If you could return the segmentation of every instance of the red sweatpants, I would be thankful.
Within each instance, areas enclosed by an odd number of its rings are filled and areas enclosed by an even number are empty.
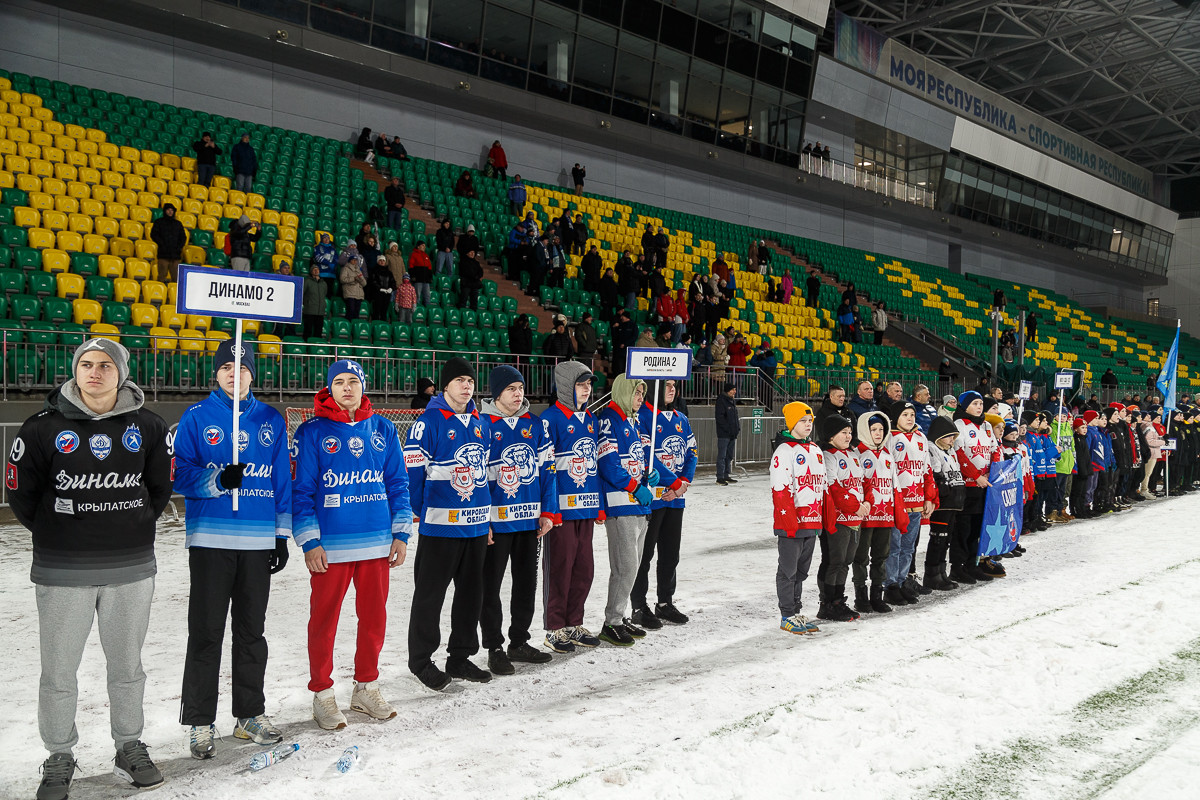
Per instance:
[[[327,572],[311,574],[310,618],[308,628],[308,646],[310,666],[309,690],[317,693],[332,686],[333,648],[343,600],[352,580],[355,587],[355,609],[358,622],[354,677],[357,682],[365,683],[378,680],[378,661],[386,631],[386,604],[389,587],[389,566],[386,558],[329,564]]]
[[[583,625],[584,607],[594,576],[594,561],[592,547],[594,520],[571,520],[554,529],[543,538],[544,546],[543,595],[546,631],[555,630],[565,627]]]

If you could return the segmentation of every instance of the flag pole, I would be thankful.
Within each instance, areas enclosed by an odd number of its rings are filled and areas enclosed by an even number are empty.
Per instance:
[[[232,439],[232,464],[237,465],[239,461],[240,411],[240,399],[241,385],[240,376],[243,351],[243,333],[242,318],[237,318],[235,332],[235,341],[233,352],[235,358],[234,367]],[[239,508],[239,491],[235,488],[232,492],[232,511],[237,512]]]

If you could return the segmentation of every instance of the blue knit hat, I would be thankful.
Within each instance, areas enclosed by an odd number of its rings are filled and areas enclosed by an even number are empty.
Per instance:
[[[526,383],[523,377],[517,369],[509,365],[500,365],[493,369],[489,375],[488,386],[491,398],[496,399],[510,385],[514,383]]]
[[[983,400],[982,396],[979,392],[973,391],[965,391],[958,396],[958,403],[960,407],[965,407],[975,400]]]
[[[358,378],[365,388],[367,382],[363,368],[358,362],[347,359],[336,361],[328,368],[326,386],[331,385],[334,379],[339,375],[346,373],[352,373]]]
[[[255,377],[256,372],[253,347],[251,343],[243,341],[241,358],[235,357],[234,353],[235,339],[225,339],[220,342],[215,352],[213,361],[214,367],[214,375],[226,363],[238,361],[249,370],[251,377]]]

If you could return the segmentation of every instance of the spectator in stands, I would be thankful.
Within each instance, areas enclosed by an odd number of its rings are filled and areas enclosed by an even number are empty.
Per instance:
[[[876,401],[878,409],[891,417],[893,407],[904,402],[903,391],[903,387],[900,382],[894,381],[887,384],[882,395],[877,395],[878,399]]]
[[[367,283],[367,279],[362,270],[362,260],[359,256],[349,261],[341,268],[339,277],[346,310],[346,318],[352,321],[358,318],[361,305],[364,298],[364,288]]]
[[[591,369],[593,368],[593,362],[598,343],[596,330],[593,326],[593,317],[591,313],[585,311],[574,329],[574,337],[577,358]]]
[[[433,380],[427,377],[419,377],[417,383],[416,390],[416,394],[410,404],[410,409],[425,409],[432,398],[434,393],[435,385]]]
[[[553,332],[547,336],[543,343],[543,354],[554,359],[556,364],[559,361],[568,359],[572,356],[574,349],[574,343],[566,330],[566,324],[562,317],[556,317],[553,324]]]
[[[757,271],[757,239],[753,238],[749,240],[744,267],[747,271],[752,272]]]
[[[520,174],[516,174],[508,189],[507,195],[511,205],[512,214],[520,218],[524,212],[527,196],[527,189],[523,182]]]
[[[222,155],[222,151],[214,141],[210,132],[204,131],[200,140],[193,143],[192,148],[196,154],[197,176],[197,183],[208,188],[215,173],[216,157]]]
[[[599,282],[598,291],[600,298],[600,320],[606,322],[612,322],[615,317],[615,312],[619,303],[619,287],[612,268],[607,268]]]
[[[398,321],[405,324],[411,324],[413,319],[413,313],[416,303],[416,293],[408,274],[404,273],[395,293],[395,308]]]
[[[588,251],[581,260],[582,287],[584,291],[595,292],[599,290],[600,278],[603,262],[596,245],[592,245]]]
[[[484,273],[482,265],[476,257],[476,253],[472,250],[460,261],[459,268],[460,289],[459,308],[473,309],[476,305],[479,294],[482,288],[483,277]]]
[[[759,268],[764,275],[769,272],[772,259],[772,252],[764,240],[760,238],[757,252]]]
[[[1108,368],[1100,378],[1101,394],[1102,395],[1101,402],[1105,404],[1113,401],[1116,391],[1118,380],[1112,368]]]
[[[357,243],[353,240],[347,240],[342,250],[339,254],[337,260],[337,266],[339,269],[349,261],[360,256]]]
[[[927,436],[933,420],[938,415],[938,411],[931,403],[931,392],[925,384],[918,384],[914,389],[911,401],[915,408],[917,425]]]
[[[390,185],[384,189],[384,199],[387,210],[386,225],[389,229],[398,230],[402,228],[404,222],[403,213],[406,201],[404,189],[400,176],[396,175],[392,177]]]
[[[736,440],[740,431],[740,422],[737,409],[736,394],[736,385],[731,382],[723,385],[715,403],[715,426],[717,439],[716,452],[716,481],[719,486],[738,482],[730,476]]]
[[[546,285],[555,288],[563,288],[565,281],[568,259],[562,245],[560,236],[554,235],[551,239],[548,249],[550,259]]]
[[[652,261],[656,250],[654,229],[652,224],[647,223],[640,240],[642,254],[647,260]]]
[[[234,189],[250,193],[258,168],[257,154],[250,142],[250,133],[243,132],[238,143],[231,149],[231,163],[235,178]]]
[[[327,297],[335,291],[338,266],[338,254],[328,233],[321,233],[320,242],[314,249],[311,261],[312,265],[318,267],[320,276],[327,284]]]
[[[527,295],[537,297],[546,275],[551,266],[551,257],[549,237],[545,234],[538,236],[533,248],[533,256],[530,262],[529,269],[530,279],[525,291]]]
[[[1002,313],[1004,312],[1007,300],[1002,289],[998,288],[994,291],[993,298],[993,304],[992,302],[993,309]]]
[[[751,348],[741,333],[735,333],[733,341],[728,344],[727,350],[729,357],[729,363],[730,371],[734,373],[743,373],[746,371],[747,359],[753,352]]]
[[[1037,342],[1037,327],[1038,321],[1036,313],[1030,313],[1026,319],[1026,342]]]
[[[579,163],[576,163],[572,169],[571,173],[576,195],[580,195],[583,193],[584,181],[586,174],[586,169],[582,167]]]
[[[855,323],[855,317],[851,308],[843,296],[842,304],[837,309],[836,317],[839,328],[839,342],[851,342],[853,339],[853,327]]]
[[[841,295],[842,301],[854,309],[858,306],[858,298],[854,282],[848,282],[846,290],[845,289]]]
[[[835,413],[850,419],[851,415],[846,406],[846,390],[838,384],[831,384],[822,399],[822,403],[815,415],[815,423],[819,423]]]
[[[665,277],[661,265],[656,265],[651,271],[648,280],[651,304],[652,307],[657,306],[658,298],[668,294]]]
[[[953,420],[955,411],[958,405],[958,401],[956,396],[952,394],[948,394],[943,397],[943,402],[941,407],[938,411],[938,415]]]
[[[625,369],[628,348],[635,344],[639,332],[636,324],[632,321],[628,310],[623,308],[618,310],[617,319],[610,327],[610,339],[613,344],[613,359],[610,365],[610,370],[614,375],[623,373]]]
[[[639,279],[637,267],[628,259],[628,251],[625,251],[625,255],[617,264],[617,270],[618,290],[624,301],[625,308],[632,310],[637,308],[637,299],[639,288]]]
[[[683,289],[677,289],[674,301],[674,316],[672,320],[675,332],[674,341],[677,343],[686,339],[692,341],[690,334],[686,332],[689,321],[689,314]]]
[[[389,306],[394,304],[393,297],[395,293],[396,285],[386,257],[380,254],[369,268],[367,289],[371,305],[371,319],[384,321],[388,319]]]
[[[451,226],[450,218],[444,218],[435,234],[436,261],[434,267],[435,274],[443,274],[452,275],[454,266],[453,253],[455,245],[455,236]]]
[[[780,287],[780,302],[789,305],[794,292],[794,285],[789,268],[781,280]]]
[[[759,370],[758,383],[759,390],[758,395],[764,407],[771,409],[773,405],[774,396],[772,387],[777,367],[777,359],[771,347],[769,340],[764,339],[756,352],[748,362],[748,366],[754,367]]]
[[[473,199],[477,198],[477,193],[473,183],[472,175],[469,171],[464,170],[461,174],[454,187],[454,195],[461,198]]]
[[[499,140],[493,142],[489,151],[487,160],[495,175],[501,180],[507,180],[507,169],[508,163],[506,154]],[[515,178],[516,182],[520,182],[520,176],[516,174]],[[522,206],[524,202],[522,198]]]
[[[730,270],[727,262],[724,258],[724,253],[718,252],[710,268],[710,272],[716,275],[723,280],[728,280],[730,274]]]
[[[388,248],[384,253],[388,266],[396,286],[399,286],[406,272],[406,263],[402,253],[401,253],[397,242],[393,241],[388,243]]]
[[[373,233],[367,235],[362,243],[359,247],[359,253],[363,260],[369,270],[378,260],[383,254],[379,248],[377,240]]]
[[[364,127],[357,140],[354,153],[357,157],[365,160],[369,163],[373,162],[374,156],[371,132],[370,128]]]
[[[526,213],[525,224],[527,234],[531,237],[531,241],[535,241],[540,236],[538,222],[534,211],[531,210]]]
[[[261,232],[258,225],[243,214],[238,220],[231,224],[228,235],[231,239],[230,248],[230,265],[233,270],[242,271],[249,271],[251,265],[250,261],[253,254],[253,243],[258,241]]]
[[[713,339],[708,347],[712,378],[714,382],[724,380],[729,361],[728,346],[726,338],[723,334],[718,333]]]
[[[858,382],[855,396],[851,398],[846,408],[851,421],[855,422],[860,415],[873,411],[880,410],[874,400],[875,390],[870,380],[864,379]]]
[[[659,226],[655,238],[655,247],[656,253],[655,264],[661,268],[666,266],[668,252],[670,245],[670,240],[669,236],[664,228]]]
[[[324,318],[326,313],[329,290],[329,286],[321,277],[321,270],[317,264],[313,263],[310,267],[309,274],[304,280],[303,288],[302,307],[303,336],[305,340],[309,340],[322,337],[324,333]]]
[[[406,149],[401,141],[399,135],[393,137],[391,143],[392,157],[401,160],[406,161],[410,158]]]
[[[823,160],[827,162],[831,161],[831,153],[828,144],[822,148],[821,156]]]
[[[509,348],[511,353],[517,356],[516,360],[518,365],[528,365],[530,356],[532,352],[532,331],[527,314],[522,313],[514,319],[509,328]]]
[[[432,280],[432,266],[426,250],[426,243],[422,239],[410,254],[408,265],[408,271],[417,295],[418,303],[425,306],[430,304],[430,284]]]
[[[818,308],[821,283],[818,270],[814,267],[810,271],[809,275],[806,281],[806,305],[811,308]]]
[[[188,234],[181,222],[176,217],[176,208],[171,202],[165,202],[162,207],[162,215],[151,224],[150,237],[155,244],[157,251],[156,255],[157,261],[154,279],[165,283],[170,283],[176,281],[177,269],[182,257],[182,249],[188,244]]]
[[[573,240],[571,243],[571,255],[583,255],[587,247],[587,243],[590,237],[590,233],[585,220],[582,214],[577,214],[572,226]],[[586,285],[583,289],[587,290]]]
[[[874,332],[874,345],[881,345],[883,342],[883,337],[888,325],[888,317],[886,309],[886,305],[884,301],[877,301],[872,316],[872,325]]]
[[[466,232],[458,237],[456,245],[460,260],[465,257],[468,252],[473,252],[477,258],[485,259],[485,254],[482,246],[476,234],[476,226],[472,223],[467,226]]]
[[[367,240],[372,234],[373,225],[369,222],[363,222],[358,233],[355,237],[355,243],[358,249],[360,255],[365,256],[364,250]]]

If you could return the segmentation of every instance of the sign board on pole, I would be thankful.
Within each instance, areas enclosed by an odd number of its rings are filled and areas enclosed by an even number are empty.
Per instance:
[[[691,349],[637,348],[628,348],[625,376],[630,379],[641,380],[685,379],[690,376],[691,369],[692,353]]]
[[[1069,389],[1073,387],[1074,381],[1074,375],[1069,372],[1061,372],[1055,374],[1055,389]]]
[[[1177,448],[1177,439],[1171,437],[1162,447],[1161,449],[1171,451],[1175,451]]]
[[[763,429],[763,408],[754,408],[752,411],[752,433],[758,435],[762,433]]]
[[[1022,380],[1020,384],[1018,395],[1019,399],[1026,400],[1030,398],[1032,385],[1031,381]]]
[[[189,265],[180,265],[176,302],[178,313],[297,324],[302,320],[301,312],[303,279],[297,276],[285,276],[272,273],[255,273]]]

